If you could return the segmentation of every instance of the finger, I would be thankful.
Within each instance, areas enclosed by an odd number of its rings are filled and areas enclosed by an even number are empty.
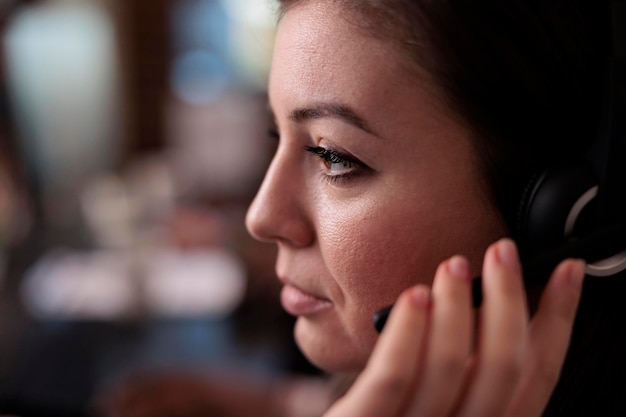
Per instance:
[[[556,268],[543,293],[538,310],[531,322],[530,329],[528,359],[519,385],[507,414],[511,417],[532,416],[540,416],[545,408],[556,385],[566,356],[577,308],[579,302],[584,274],[584,262],[573,260],[565,260]]]
[[[525,293],[522,282],[520,265],[515,244],[509,239],[502,239],[487,250],[483,268],[484,301],[480,314],[478,344],[472,378],[464,400],[459,409],[459,415],[470,417],[480,416],[485,417],[502,415],[511,399],[521,374],[522,364],[526,354],[528,317]]]
[[[347,394],[338,401],[324,416],[329,417],[342,417],[347,416],[374,417],[395,415],[407,403],[406,399],[417,378],[427,329],[428,311],[430,302],[429,289],[421,285],[404,292],[394,307],[366,367]]]
[[[473,328],[473,315],[471,304],[469,266],[466,258],[455,256],[439,266],[433,285],[430,327],[424,363],[424,370],[420,381],[419,390],[412,403],[408,415],[429,416],[441,416],[448,415],[459,395],[471,349],[471,343]]]

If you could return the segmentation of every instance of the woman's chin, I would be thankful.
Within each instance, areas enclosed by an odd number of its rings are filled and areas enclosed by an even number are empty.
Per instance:
[[[333,373],[347,373],[360,372],[366,363],[372,348],[373,342],[367,346],[359,346],[360,344],[350,338],[340,326],[330,326],[326,323],[321,323],[306,317],[298,317],[294,330],[294,335],[297,345],[308,360],[315,366],[325,371]]]

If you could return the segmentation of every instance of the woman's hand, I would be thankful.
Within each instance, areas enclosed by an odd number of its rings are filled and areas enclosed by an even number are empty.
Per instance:
[[[540,417],[557,382],[567,350],[584,276],[583,261],[565,260],[554,271],[543,293],[537,312],[530,322],[517,252],[512,240],[504,239],[490,246],[486,253],[483,268],[483,305],[476,316],[471,306],[469,266],[465,259],[457,256],[442,263],[437,270],[432,290],[420,284],[402,294],[394,308],[365,369],[348,393],[334,404],[324,417],[414,417],[463,416],[467,417],[516,416]]]

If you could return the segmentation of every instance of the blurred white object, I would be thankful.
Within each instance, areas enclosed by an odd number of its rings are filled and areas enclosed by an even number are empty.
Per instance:
[[[201,249],[185,251],[163,249],[148,255],[144,260],[144,293],[146,306],[153,315],[174,317],[206,315],[219,316],[227,316],[239,305],[244,296],[246,288],[245,270],[240,261],[229,253],[223,250],[211,249]]]
[[[24,6],[10,21],[4,39],[9,90],[16,111],[17,125],[26,141],[24,147],[45,191],[72,188],[87,176],[111,166],[117,158],[120,115],[115,37],[111,20],[102,7],[97,2],[57,1]]]
[[[130,314],[134,307],[135,300],[130,273],[129,262],[114,252],[102,251],[89,253],[61,250],[57,250],[47,254],[26,272],[22,287],[22,298],[25,306],[34,317],[41,319],[63,319],[82,320],[87,319],[110,320],[122,318]]]
[[[26,272],[21,291],[22,299],[29,312],[37,319],[86,320],[122,320],[134,317],[145,317],[176,318],[206,316],[225,317],[234,311],[243,299],[246,288],[245,270],[239,259],[224,250],[208,250],[180,251],[176,249],[147,250],[130,256],[128,251],[108,251],[82,252],[57,249],[47,254]]]

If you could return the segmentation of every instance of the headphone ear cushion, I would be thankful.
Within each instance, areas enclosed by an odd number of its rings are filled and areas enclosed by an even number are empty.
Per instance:
[[[560,244],[564,243],[565,239],[567,219],[577,201],[591,188],[598,184],[594,171],[589,164],[582,161],[576,163],[565,163],[548,169],[533,177],[524,191],[518,213],[519,243],[525,256],[536,254]]]

